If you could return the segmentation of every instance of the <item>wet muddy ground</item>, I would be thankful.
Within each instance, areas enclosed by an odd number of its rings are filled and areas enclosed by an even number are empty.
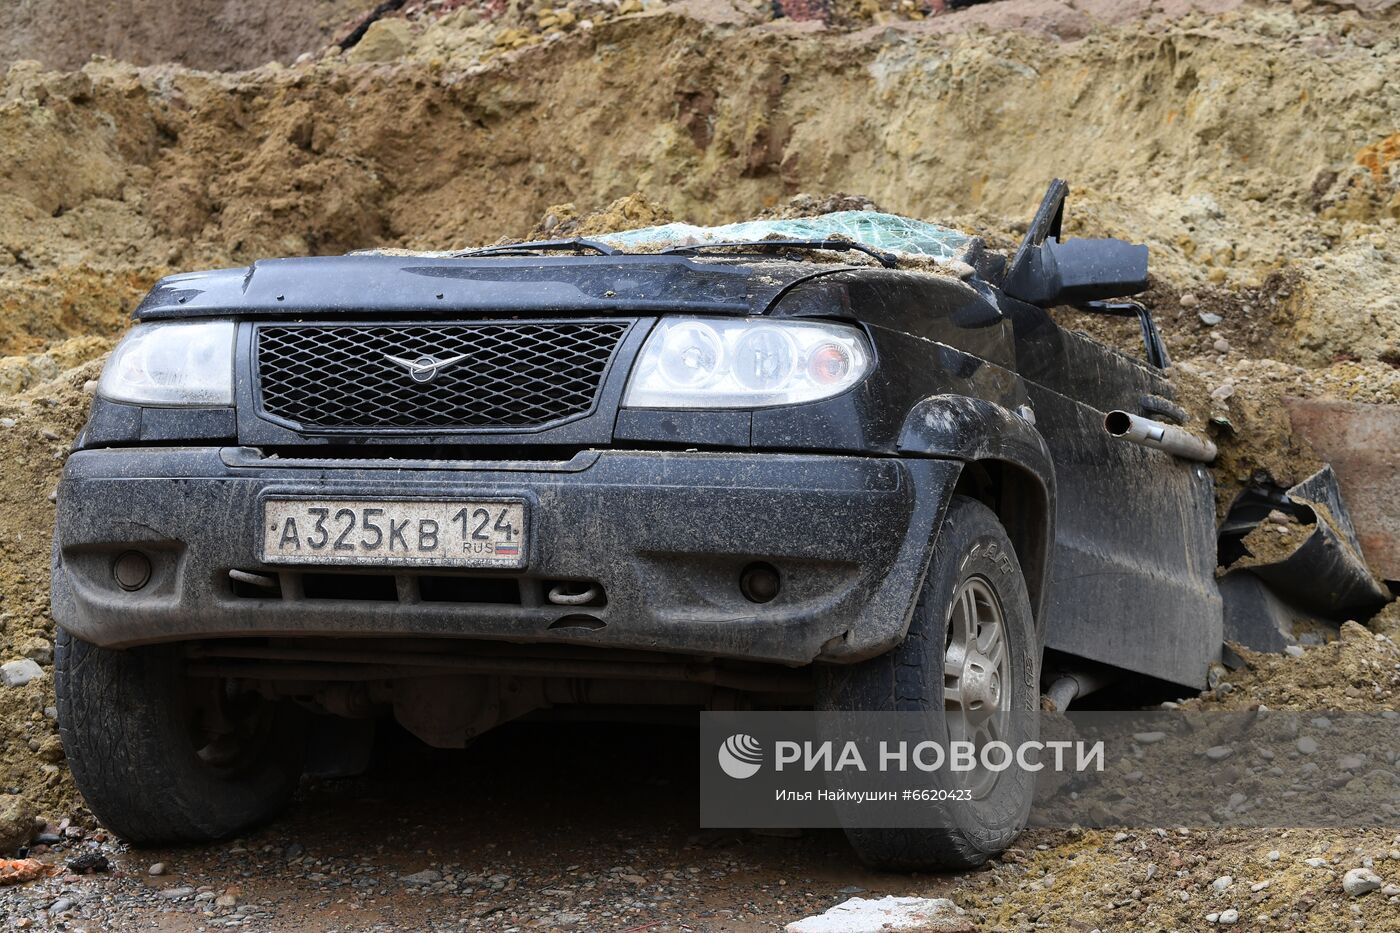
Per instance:
[[[1400,919],[1400,836],[1384,831],[1241,830],[1207,832],[1169,827],[1138,827],[1120,831],[1032,830],[1003,859],[963,875],[896,876],[870,873],[855,862],[839,830],[808,831],[788,836],[698,827],[698,733],[692,725],[556,722],[507,726],[462,752],[432,752],[398,738],[381,741],[373,771],[363,777],[307,783],[287,814],[262,831],[212,846],[133,850],[90,833],[39,855],[59,868],[52,878],[0,892],[0,916],[20,929],[240,929],[325,932],[366,930],[771,931],[854,896],[913,895],[952,898],[982,930],[1205,929],[1207,914],[1235,908],[1252,919],[1246,929],[1395,930]],[[1355,899],[1342,893],[1342,874],[1369,864],[1390,888]],[[63,873],[62,864],[89,851],[107,855],[111,871],[80,876]]]
[[[907,879],[873,876],[856,865],[839,831],[811,832],[788,838],[698,828],[697,731],[683,726],[555,723],[507,727],[462,752],[431,752],[404,741],[383,746],[374,770],[364,777],[309,783],[282,820],[242,839],[204,848],[139,850],[87,841],[41,857],[58,861],[90,848],[108,852],[114,871],[65,882],[60,876],[20,890],[0,891],[0,915],[18,922],[66,898],[73,903],[72,928],[167,929],[226,925],[236,917],[250,929],[314,931],[388,929],[763,930],[826,908],[859,889],[895,893],[908,890]],[[222,908],[215,901],[232,890],[238,903]],[[931,880],[918,887],[941,891],[950,882]],[[148,874],[156,862],[165,866],[162,875]]]

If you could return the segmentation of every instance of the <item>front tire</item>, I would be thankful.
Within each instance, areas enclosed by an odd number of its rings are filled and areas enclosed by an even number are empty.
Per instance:
[[[991,510],[975,500],[956,495],[949,505],[905,640],[887,654],[852,666],[825,665],[817,681],[819,710],[923,713],[921,732],[934,741],[970,740],[979,746],[993,740],[1015,745],[1037,738],[1039,652],[1033,616],[1022,572],[1005,530]],[[1015,769],[975,772],[956,783],[942,770],[933,776],[941,789],[969,788],[974,799],[947,805],[940,828],[846,828],[846,834],[859,857],[873,868],[894,871],[959,870],[978,866],[1010,845],[1026,824],[1034,790],[1033,775]]]
[[[70,770],[88,806],[102,824],[133,845],[207,841],[235,835],[268,819],[287,803],[299,782],[305,753],[304,717],[296,710],[253,696],[229,696],[221,680],[187,678],[179,646],[165,645],[119,650],[105,649],[78,639],[60,628],[55,645],[55,682],[61,735]]]

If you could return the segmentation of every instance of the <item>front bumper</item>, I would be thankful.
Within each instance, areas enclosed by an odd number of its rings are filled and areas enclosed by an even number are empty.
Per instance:
[[[69,458],[59,490],[52,609],[57,623],[82,639],[111,648],[171,640],[236,637],[377,636],[452,637],[642,649],[794,664],[872,657],[903,638],[933,539],[960,469],[958,461],[812,455],[591,451],[560,463],[265,460],[249,449],[208,447],[80,451]],[[273,495],[339,498],[400,496],[481,498],[522,497],[529,503],[531,527],[527,567],[519,572],[269,566],[258,561],[263,498]],[[539,596],[554,581],[596,581],[606,594],[606,605],[581,609],[550,604]],[[768,603],[750,603],[738,589],[741,570],[757,560],[774,565],[782,578],[782,592]],[[130,593],[117,584],[113,569],[116,558],[134,549],[147,557],[152,567],[148,583]],[[329,574],[392,576],[396,586],[374,588],[370,599],[356,586],[310,587],[306,581]],[[235,585],[230,570],[270,574],[281,582],[274,596]],[[453,598],[425,598],[423,574],[463,578]],[[477,599],[473,580],[491,577],[490,599]]]

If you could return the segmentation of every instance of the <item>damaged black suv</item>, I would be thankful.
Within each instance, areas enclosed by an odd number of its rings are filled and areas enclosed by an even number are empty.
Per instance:
[[[282,260],[163,279],[137,308],[135,326],[113,354],[60,485],[52,567],[60,726],[72,773],[95,815],[132,843],[228,837],[267,817],[289,799],[312,754],[321,772],[362,762],[371,724],[389,717],[432,746],[459,747],[499,723],[576,704],[924,711],[940,730],[978,742],[1013,739],[1010,714],[1058,703],[1116,677],[1200,686],[1221,646],[1208,444],[1182,431],[1161,342],[1145,310],[1117,299],[1146,287],[1147,249],[1115,240],[1060,240],[1066,186],[1054,182],[1013,257],[959,235],[953,255],[931,261],[834,234],[624,250],[615,241],[559,240],[449,254],[370,254]],[[850,837],[864,860],[889,869],[977,865],[1011,842],[1031,805],[1024,782],[981,776],[954,829],[855,830]],[[1146,344],[1140,360],[1059,326],[1045,309],[1057,305],[1139,318]]]

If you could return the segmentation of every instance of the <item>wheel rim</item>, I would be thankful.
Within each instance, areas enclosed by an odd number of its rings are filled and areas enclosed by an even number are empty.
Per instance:
[[[996,783],[998,772],[981,766],[981,751],[989,742],[1005,740],[1011,701],[1010,663],[1004,614],[995,592],[983,577],[973,576],[964,580],[955,591],[948,613],[944,669],[944,701],[945,717],[951,741],[971,741],[978,753],[978,764],[973,770],[960,773],[961,779],[974,798],[985,797]]]

